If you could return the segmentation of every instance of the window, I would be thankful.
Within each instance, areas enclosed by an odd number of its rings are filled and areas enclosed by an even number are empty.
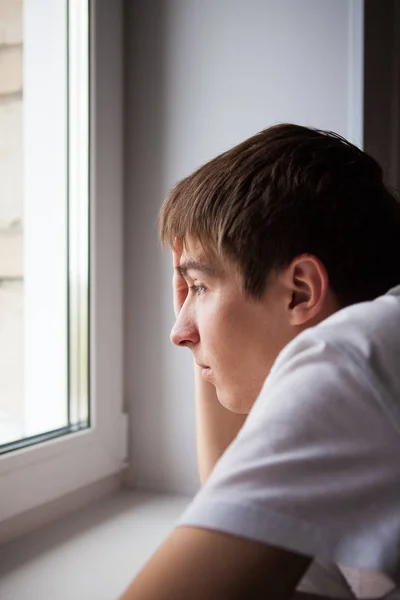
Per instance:
[[[0,53],[5,50],[7,39],[19,59],[14,61],[7,101],[0,94],[1,132],[14,126],[14,166],[0,164],[0,186],[8,185],[10,202],[6,208],[0,193],[0,244],[8,244],[7,261],[0,261],[0,316],[0,469],[0,521],[6,521],[62,496],[120,472],[126,455],[126,416],[123,411],[122,382],[122,2],[99,3],[87,0],[2,0],[0,8]],[[15,399],[3,400],[7,377]],[[4,327],[14,343],[12,356],[11,346],[5,342]],[[20,107],[12,113],[10,108],[14,102]],[[9,113],[6,120],[3,109],[7,105]]]
[[[89,177],[88,142],[89,122],[88,99],[89,78],[88,65],[89,33],[88,2],[74,0],[53,2],[52,12],[56,19],[49,21],[45,2],[3,0],[3,8],[10,8],[4,19],[6,37],[0,52],[5,66],[0,75],[4,87],[2,116],[7,133],[3,141],[0,211],[3,217],[2,238],[8,240],[8,251],[3,254],[2,285],[0,289],[1,306],[0,351],[0,453],[89,426],[88,395],[88,323]],[[50,48],[45,48],[41,36],[51,22]],[[15,25],[13,32],[10,21]]]

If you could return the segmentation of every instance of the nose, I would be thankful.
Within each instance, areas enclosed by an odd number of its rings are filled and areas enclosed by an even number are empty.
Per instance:
[[[192,316],[188,315],[183,306],[170,333],[170,339],[173,344],[183,347],[189,347],[199,342],[200,338],[197,326]]]

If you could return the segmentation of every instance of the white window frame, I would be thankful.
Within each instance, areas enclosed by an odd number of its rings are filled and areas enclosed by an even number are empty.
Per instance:
[[[121,472],[127,456],[127,417],[123,408],[123,7],[122,0],[108,0],[101,2],[91,1],[91,90],[90,94],[91,130],[90,214],[91,232],[90,259],[90,361],[91,428],[47,441],[0,456],[0,522],[5,523],[42,506]],[[47,45],[44,51],[52,52]],[[48,41],[43,34],[43,44]]]

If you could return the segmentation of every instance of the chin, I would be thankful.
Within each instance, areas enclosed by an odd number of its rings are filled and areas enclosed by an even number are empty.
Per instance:
[[[230,394],[225,392],[220,392],[217,388],[216,390],[217,396],[219,401],[222,406],[231,412],[237,414],[248,414],[250,409],[248,407],[238,400],[237,395]]]

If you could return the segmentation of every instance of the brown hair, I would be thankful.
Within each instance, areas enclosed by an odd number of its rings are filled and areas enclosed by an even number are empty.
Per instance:
[[[375,298],[400,283],[400,203],[384,184],[381,167],[374,159],[336,133],[289,124],[281,124],[266,129],[213,159],[177,184],[163,205],[160,215],[160,237],[162,242],[172,245],[176,236],[184,241],[188,235],[198,238],[205,248],[222,257],[229,257],[237,264],[242,275],[244,291],[255,299],[263,293],[269,272],[287,267],[296,256],[304,253],[313,254],[323,262],[327,270],[331,288],[341,306]]]

